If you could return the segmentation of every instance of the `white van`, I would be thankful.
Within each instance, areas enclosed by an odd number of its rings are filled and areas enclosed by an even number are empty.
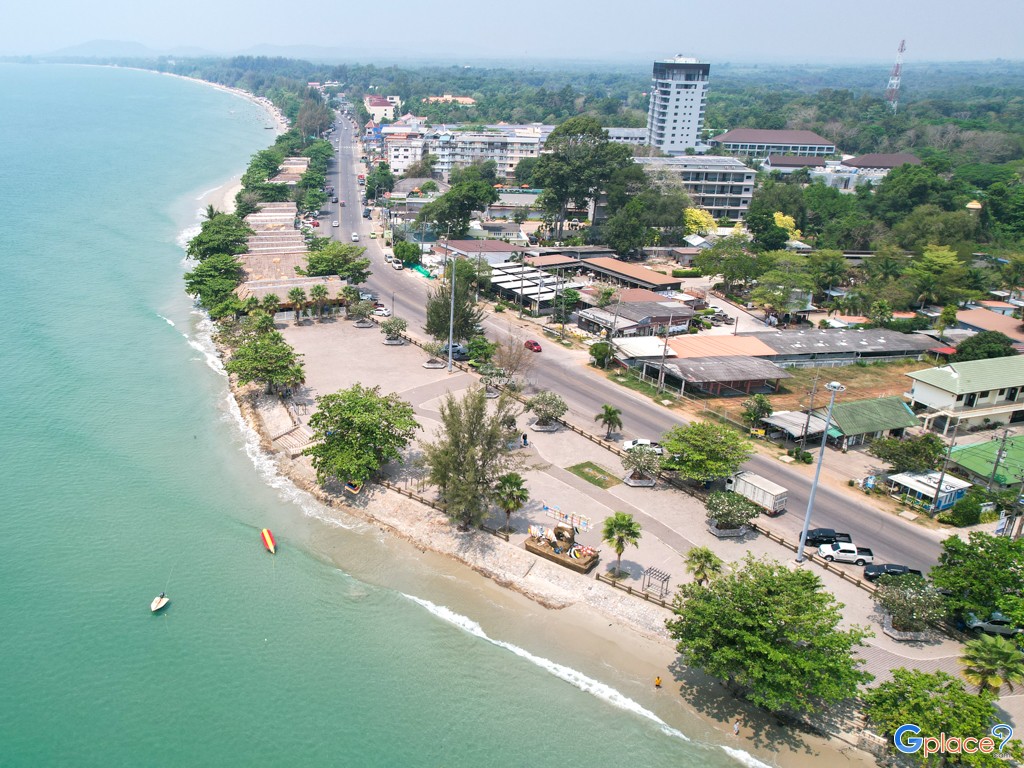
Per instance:
[[[359,236],[357,232],[353,232],[351,236],[352,243],[353,242],[359,242]]]

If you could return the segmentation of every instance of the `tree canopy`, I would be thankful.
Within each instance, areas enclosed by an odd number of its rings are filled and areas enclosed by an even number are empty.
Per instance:
[[[1013,341],[1004,334],[996,331],[982,331],[960,342],[956,349],[956,353],[950,358],[950,362],[958,362],[1014,356],[1018,354]]]
[[[248,238],[253,232],[244,221],[233,214],[218,213],[212,217],[202,222],[200,232],[189,241],[186,251],[190,258],[202,261],[216,254],[238,255],[248,250]]]
[[[753,450],[748,441],[729,428],[712,422],[694,422],[687,426],[675,427],[664,435],[661,442],[666,454],[663,463],[663,468],[677,471],[680,476],[692,481],[706,482],[730,476],[752,455]]]
[[[473,300],[472,288],[466,281],[459,281],[457,274],[454,292],[454,321],[451,325],[453,338],[457,343],[476,336],[476,329],[483,319],[482,311]],[[447,341],[451,317],[452,299],[452,291],[449,284],[438,283],[427,299],[425,331],[435,339]]]
[[[306,269],[295,268],[299,274],[315,277],[320,276],[337,276],[351,284],[359,284],[365,282],[370,276],[370,259],[364,255],[366,249],[353,243],[330,241],[320,250],[309,254]]]
[[[1009,616],[1020,626],[1024,626],[1024,583],[1020,577],[1024,572],[1024,540],[1015,540],[982,532],[971,532],[966,541],[957,535],[944,539],[938,564],[930,572],[931,581],[946,595],[946,603],[951,614],[957,617],[971,611],[983,619],[996,609]]]
[[[946,452],[946,446],[938,436],[930,433],[914,437],[900,438],[881,438],[873,440],[867,452],[887,463],[893,473],[912,472],[927,472],[937,469]]]

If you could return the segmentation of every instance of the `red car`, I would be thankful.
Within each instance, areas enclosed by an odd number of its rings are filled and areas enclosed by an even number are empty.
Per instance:
[[[542,348],[540,344],[535,340],[527,340],[524,345],[524,347],[534,352],[541,352]]]

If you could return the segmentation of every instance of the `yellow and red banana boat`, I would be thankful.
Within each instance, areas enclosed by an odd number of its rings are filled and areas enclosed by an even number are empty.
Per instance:
[[[272,554],[276,554],[276,543],[270,530],[264,527],[261,532],[261,538],[267,550]]]

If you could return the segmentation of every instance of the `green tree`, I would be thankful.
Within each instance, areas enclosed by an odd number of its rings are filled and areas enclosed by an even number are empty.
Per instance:
[[[602,541],[610,545],[616,553],[617,557],[615,573],[617,578],[622,576],[621,565],[621,558],[626,546],[631,545],[638,548],[641,535],[641,526],[630,514],[622,512],[616,512],[604,520],[602,527]]]
[[[695,583],[705,586],[716,576],[722,573],[724,562],[710,548],[702,546],[695,546],[688,551],[685,558],[686,571],[694,576]]]
[[[555,320],[564,324],[569,318],[581,299],[581,294],[574,289],[566,289],[559,295],[555,309]]]
[[[969,694],[961,681],[942,671],[932,673],[898,668],[893,671],[893,679],[866,692],[864,712],[870,724],[888,738],[892,738],[898,728],[907,723],[917,724],[923,737],[941,734],[982,736],[989,734],[992,724],[1000,720],[991,695],[986,693],[976,696]],[[976,768],[997,768],[1007,764],[999,754],[923,755],[920,751],[910,756],[920,766],[967,765]],[[1019,759],[1024,753],[1019,739],[1007,743],[1004,754]]]
[[[958,321],[957,315],[959,308],[956,304],[949,304],[944,307],[935,323],[935,327],[940,333],[940,340],[944,338],[944,331],[949,328],[957,325]]]
[[[268,393],[289,387],[296,378],[296,370],[302,371],[301,358],[276,330],[255,337],[239,346],[224,366],[229,373],[237,375],[240,385],[255,382],[265,385]]]
[[[605,440],[610,440],[613,431],[620,430],[623,426],[621,410],[609,404],[603,404],[601,407],[601,412],[594,417],[594,421],[599,422],[605,427],[606,431]]]
[[[950,358],[951,362],[960,362],[1014,356],[1018,354],[1011,339],[998,331],[983,331],[963,340],[957,347],[955,355]]]
[[[288,300],[292,307],[295,317],[296,324],[300,323],[302,314],[305,308],[307,297],[305,290],[301,287],[296,286],[290,289],[287,295]]]
[[[366,301],[360,300],[348,306],[347,308],[349,316],[353,318],[357,321],[365,321],[371,316],[375,308],[374,303],[370,301]]]
[[[950,615],[961,616],[970,611],[981,617],[987,617],[993,610],[999,610],[1019,624],[1024,624],[1024,589],[1019,574],[1024,573],[1024,539],[1016,540],[981,532],[970,532],[966,541],[957,535],[944,539],[938,564],[929,573],[935,587],[943,591]]]
[[[324,314],[324,310],[329,301],[329,291],[326,285],[319,283],[311,286],[309,296],[310,300],[314,307],[321,322],[323,321]]]
[[[677,471],[681,477],[693,481],[704,483],[733,475],[752,454],[753,450],[747,441],[730,428],[710,422],[694,422],[686,426],[676,426],[664,435],[661,442],[666,454],[663,464],[663,468]]]
[[[634,198],[607,220],[601,229],[601,234],[605,243],[618,254],[624,256],[630,256],[639,252],[646,243],[648,235],[648,227],[646,223],[643,205],[640,201]]]
[[[395,177],[388,164],[382,162],[368,175],[365,181],[365,194],[368,199],[376,199],[383,196],[385,192],[389,192],[394,189],[395,181]]]
[[[753,428],[757,426],[761,420],[772,415],[773,409],[771,402],[768,397],[762,394],[754,394],[746,399],[743,403],[743,420]]]
[[[775,223],[773,214],[766,211],[759,213],[748,213],[746,220],[746,226],[753,238],[752,242],[754,249],[763,252],[777,251],[784,248],[789,239],[789,235],[787,231]]]
[[[539,158],[524,158],[517,163],[514,173],[515,181],[520,185],[533,186],[533,176]]]
[[[196,297],[204,308],[210,309],[233,297],[235,288],[241,283],[244,273],[241,265],[235,257],[229,254],[213,254],[195,266],[196,268],[184,275],[186,293]]]
[[[506,515],[506,522],[504,528],[505,532],[511,532],[510,520],[511,514],[522,508],[529,500],[529,493],[526,487],[524,478],[516,472],[510,472],[498,478],[495,488],[494,495],[495,501],[498,506]]]
[[[359,483],[369,480],[384,464],[401,458],[401,453],[419,428],[412,405],[400,399],[396,393],[381,395],[379,387],[368,388],[356,383],[350,388],[317,398],[317,410],[310,419],[309,424],[314,433],[314,443],[304,450],[303,454],[310,457],[317,474],[318,483],[325,484],[331,480]]]
[[[733,530],[746,525],[760,514],[760,509],[749,500],[737,493],[730,491],[713,491],[708,497],[705,503],[707,519],[716,522],[718,529]]]
[[[437,488],[448,515],[464,530],[481,523],[485,520],[499,480],[502,476],[520,469],[524,460],[513,448],[517,443],[516,419],[518,412],[515,401],[506,394],[500,395],[493,408],[489,408],[484,388],[469,390],[459,401],[449,393],[439,409],[441,424],[434,441],[423,446],[424,461],[429,469],[428,479]]]
[[[880,327],[884,327],[893,321],[893,312],[891,307],[887,301],[883,300],[872,302],[869,312],[868,317],[871,324]]]
[[[840,251],[822,249],[812,254],[808,259],[808,269],[817,291],[821,292],[830,291],[836,286],[841,284],[847,279],[849,272],[849,267],[845,258]]]
[[[431,154],[427,154],[418,161],[409,165],[403,175],[404,179],[425,178],[430,178],[433,176],[434,168],[439,158],[435,155]]]
[[[621,459],[623,468],[628,472],[631,479],[635,481],[640,481],[648,478],[653,479],[657,477],[661,461],[660,456],[651,447],[640,445],[625,452]]]
[[[489,341],[484,335],[475,335],[468,341],[467,350],[472,360],[481,363],[488,363],[494,355],[498,345]]]
[[[546,426],[550,425],[564,415],[568,408],[563,398],[553,391],[542,391],[528,400],[526,404],[526,410],[535,413],[537,426]]]
[[[922,632],[930,625],[942,619],[946,609],[941,595],[922,578],[911,574],[901,576],[883,575],[879,580],[874,599],[883,610],[890,615],[894,629],[909,632]]]
[[[690,207],[683,211],[685,233],[688,235],[692,234],[705,235],[713,231],[717,228],[717,224],[712,215],[703,209]]]
[[[773,261],[772,267],[758,277],[758,286],[751,293],[751,299],[760,306],[770,307],[780,313],[787,313],[804,307],[808,302],[807,293],[813,289],[813,279],[807,270],[808,266],[806,257],[784,252],[766,252],[760,258],[770,257]]]
[[[1024,682],[1024,655],[1013,641],[997,635],[981,635],[976,639],[966,643],[964,655],[959,659],[964,668],[963,673],[966,680],[979,688],[979,694],[986,692],[998,698],[1003,685],[1007,685],[1012,693],[1014,689],[1014,684]]]
[[[298,274],[312,277],[327,276],[337,276],[353,285],[357,285],[366,281],[370,274],[370,259],[364,256],[365,248],[354,244],[332,241],[324,246],[320,251],[309,253],[306,269],[296,268]]]
[[[861,670],[852,652],[871,634],[857,625],[841,631],[842,607],[823,587],[817,574],[804,569],[791,570],[782,564],[757,560],[748,554],[742,568],[711,581],[706,587],[696,583],[682,586],[674,602],[674,617],[666,624],[685,662],[724,682],[731,691],[772,712],[817,713],[829,705],[851,697],[873,676]]]
[[[470,285],[466,282],[456,279],[454,293],[454,322],[451,326],[454,341],[459,342],[466,340],[475,335],[475,329],[482,323],[483,313],[474,303]],[[439,283],[427,298],[425,331],[435,339],[448,341],[451,316],[452,300],[450,284]]]
[[[350,317],[351,313],[351,308],[355,306],[360,300],[360,293],[359,288],[354,285],[347,285],[341,290],[341,295],[344,302],[346,313],[346,318]]]
[[[232,214],[220,213],[202,222],[200,233],[189,241],[186,251],[189,258],[202,261],[216,254],[237,255],[248,251],[248,237],[254,233],[242,219]]]
[[[916,296],[922,307],[929,303],[942,302],[963,280],[965,267],[955,252],[947,248],[933,245],[926,248],[921,256],[913,260],[904,274],[913,286]]]
[[[462,238],[468,230],[472,213],[476,211],[482,211],[498,200],[499,195],[492,185],[482,181],[472,181],[454,185],[448,192],[423,207],[415,220],[417,224],[431,223],[436,233],[445,232],[447,237]]]
[[[272,319],[276,314],[280,307],[280,299],[275,293],[267,293],[261,301],[261,307]]]
[[[422,252],[419,245],[415,243],[406,241],[399,241],[394,244],[393,249],[394,257],[398,259],[405,264],[412,265],[420,263]]]
[[[406,320],[398,317],[391,317],[384,320],[380,323],[380,329],[385,338],[391,340],[400,338],[407,328],[408,324]]]
[[[944,456],[946,448],[941,439],[933,434],[924,434],[918,437],[896,438],[882,438],[874,440],[868,448],[868,453],[887,463],[892,473],[913,472],[927,472],[937,469]]]
[[[613,356],[614,352],[611,344],[607,342],[602,341],[594,343],[590,346],[589,351],[590,355],[594,360],[595,365],[603,368],[607,368],[607,363]]]
[[[602,286],[598,288],[596,304],[598,308],[603,308],[609,305],[615,297],[616,293],[616,289],[611,286]]]

